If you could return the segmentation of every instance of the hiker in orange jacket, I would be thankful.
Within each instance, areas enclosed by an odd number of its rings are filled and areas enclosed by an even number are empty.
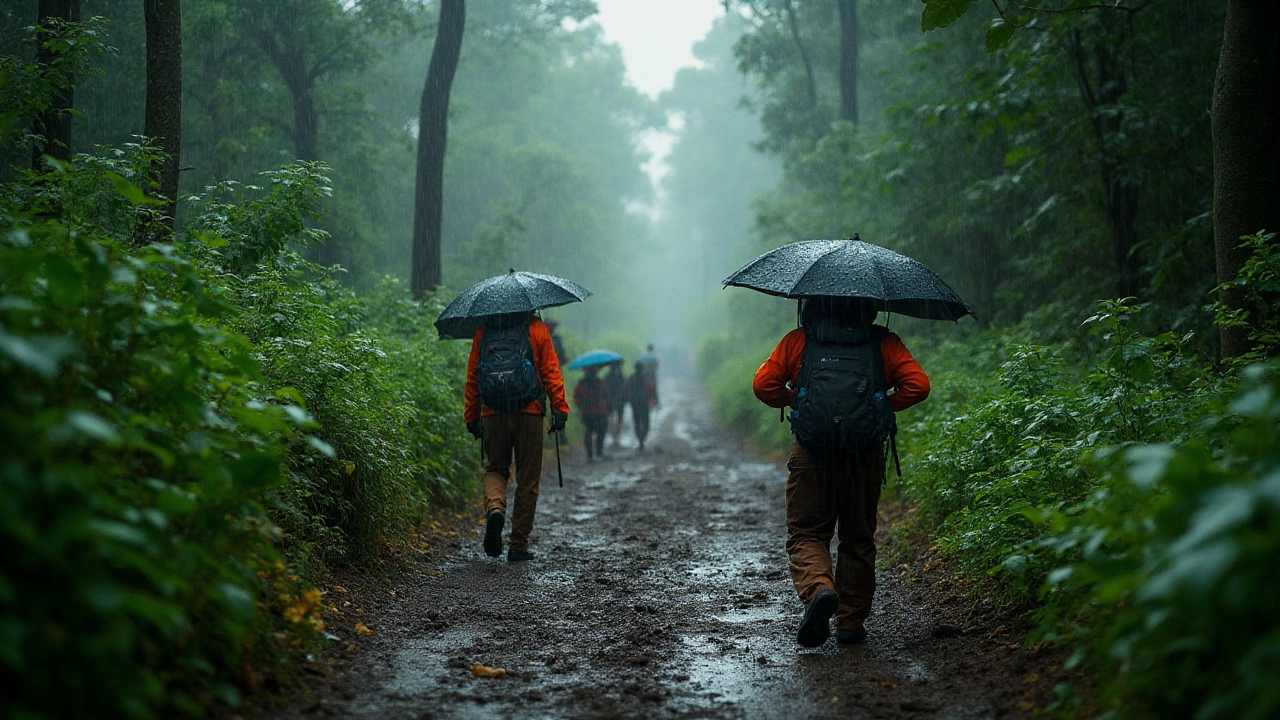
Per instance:
[[[802,645],[816,647],[828,639],[830,616],[835,615],[838,641],[848,645],[866,638],[864,623],[869,616],[875,588],[875,576],[877,508],[886,468],[884,445],[880,440],[857,451],[807,449],[798,440],[789,459],[786,491],[789,567],[795,589],[806,608],[797,638]],[[796,407],[802,389],[797,387],[810,334],[826,342],[825,329],[833,326],[847,338],[878,343],[888,404],[897,413],[925,399],[930,391],[929,379],[897,335],[873,324],[875,307],[864,301],[822,298],[804,301],[800,327],[788,333],[754,375],[753,390],[758,399],[773,408]],[[839,541],[834,573],[829,546],[836,533]]]
[[[596,457],[603,458],[604,441],[609,415],[607,389],[604,382],[598,375],[599,367],[589,366],[584,369],[584,375],[575,386],[573,397],[574,401],[583,418],[585,445],[589,461]]]
[[[547,326],[534,315],[523,313],[509,316],[494,316],[475,332],[468,361],[464,398],[464,419],[470,432],[481,439],[487,462],[483,483],[486,518],[484,550],[491,558],[501,555],[506,512],[506,495],[513,456],[516,469],[516,487],[507,561],[525,561],[533,558],[527,547],[534,522],[542,468],[544,397],[549,401],[552,417],[550,432],[563,430],[569,414],[559,362]],[[494,358],[505,332],[507,336],[527,334],[528,344],[509,342],[508,346],[518,353],[527,353],[537,376],[532,400],[506,411],[486,405],[481,398],[481,362]]]

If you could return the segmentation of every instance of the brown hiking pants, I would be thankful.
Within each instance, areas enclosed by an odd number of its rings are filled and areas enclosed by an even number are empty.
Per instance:
[[[543,419],[541,415],[513,412],[487,416],[482,419],[483,444],[487,462],[483,483],[485,512],[497,510],[506,513],[506,493],[513,456],[516,469],[516,488],[513,513],[509,515],[511,522],[509,548],[519,550],[527,550],[529,536],[533,527],[541,476],[543,445],[542,433]]]
[[[878,446],[856,453],[816,454],[796,445],[788,462],[789,475],[786,488],[789,567],[794,585],[801,601],[807,604],[820,589],[833,588],[840,595],[836,617],[838,629],[861,628],[870,611],[875,588],[875,575],[877,507],[885,472],[883,449]],[[837,559],[833,573],[830,543],[838,531]]]

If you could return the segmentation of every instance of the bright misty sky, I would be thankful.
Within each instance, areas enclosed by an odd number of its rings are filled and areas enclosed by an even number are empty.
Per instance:
[[[721,0],[596,0],[599,11],[597,18],[607,39],[621,46],[629,78],[634,86],[652,97],[671,87],[678,68],[698,64],[692,53],[692,46],[706,34],[716,17],[724,12]]]
[[[699,65],[692,52],[692,46],[706,35],[716,17],[724,12],[721,0],[596,0],[599,12],[596,18],[603,29],[606,39],[620,45],[630,82],[639,90],[653,97],[672,86],[677,71],[682,67]],[[650,158],[643,168],[654,186],[656,197],[651,206],[634,208],[656,219],[662,213],[663,199],[661,181],[668,169],[665,161],[672,147],[674,136],[670,130],[648,130],[639,137],[640,145],[650,153]]]

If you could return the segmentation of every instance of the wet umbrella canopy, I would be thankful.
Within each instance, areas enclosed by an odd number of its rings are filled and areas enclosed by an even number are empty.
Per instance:
[[[434,323],[442,338],[470,339],[486,318],[519,313],[530,313],[539,309],[583,301],[591,293],[576,283],[559,277],[527,272],[518,272],[511,268],[507,274],[489,278],[473,285],[462,292],[448,305]]]
[[[838,297],[873,300],[878,310],[925,319],[956,320],[972,313],[956,292],[927,266],[906,256],[876,245],[861,241],[856,235],[851,239],[795,242],[763,254],[723,281],[723,285],[745,287],[773,295],[790,298]]]
[[[587,367],[607,365],[622,362],[626,359],[621,355],[613,351],[605,349],[595,349],[586,352],[580,355],[569,364],[566,369],[579,369]]]

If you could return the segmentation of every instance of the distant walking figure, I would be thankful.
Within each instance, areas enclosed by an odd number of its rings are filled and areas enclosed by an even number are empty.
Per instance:
[[[659,362],[655,350],[654,344],[649,343],[646,348],[645,352],[641,354],[637,361],[637,366],[642,366],[653,384],[653,401],[652,406],[657,406],[660,402],[658,394],[658,370]]]
[[[655,385],[642,363],[637,362],[633,374],[627,379],[626,390],[627,401],[631,406],[634,431],[639,445],[639,449],[642,453],[645,448],[645,443],[650,427],[650,411],[655,403]]]
[[[598,366],[589,366],[584,369],[584,374],[575,387],[573,395],[574,403],[583,416],[585,446],[589,460],[595,457],[603,457],[604,440],[609,414],[609,409],[605,384],[598,376]]]
[[[563,430],[569,413],[560,367],[547,326],[529,312],[489,317],[475,332],[467,367],[464,416],[468,431],[481,439],[487,462],[483,482],[486,528],[483,544],[486,554],[493,557],[501,555],[506,512],[506,494],[513,457],[516,470],[516,489],[507,561],[525,561],[533,557],[527,548],[537,505],[542,464],[544,396],[550,401],[552,415],[551,432]]]
[[[603,380],[605,385],[608,408],[608,428],[614,447],[619,444],[625,410],[627,402],[626,395],[625,380],[622,369],[622,360],[609,365]]]
[[[854,299],[816,298],[803,301],[801,327],[788,333],[756,373],[752,387],[757,397],[771,407],[791,407],[790,420],[797,441],[788,463],[789,475],[786,488],[789,566],[793,584],[806,609],[796,637],[801,646],[816,647],[827,641],[831,615],[835,615],[838,641],[845,644],[863,641],[875,587],[877,505],[885,475],[884,445],[896,430],[894,413],[924,400],[930,392],[929,379],[896,334],[872,323],[876,314],[872,304]],[[839,543],[834,573],[829,546],[837,531]]]

